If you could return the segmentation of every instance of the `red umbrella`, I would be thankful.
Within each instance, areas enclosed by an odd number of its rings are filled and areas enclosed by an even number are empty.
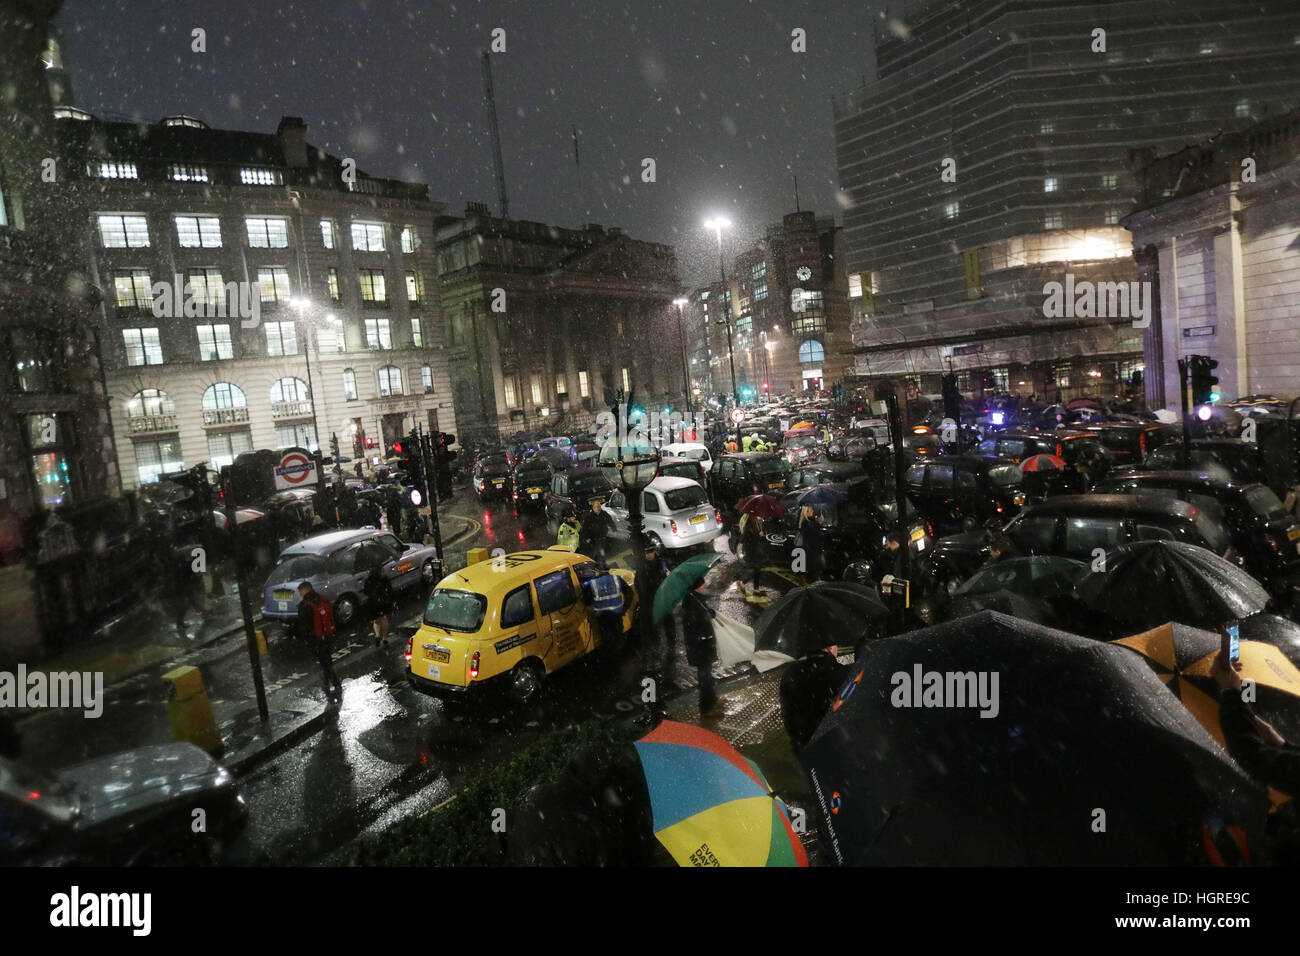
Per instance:
[[[787,510],[786,506],[778,499],[772,496],[763,494],[756,494],[745,498],[738,502],[736,509],[739,513],[755,515],[761,519],[766,519],[783,515]]]
[[[1089,398],[1078,398],[1068,403],[1066,407],[1071,410],[1083,408],[1092,408],[1097,409],[1101,407],[1096,400]]]
[[[1067,462],[1057,456],[1049,454],[1039,454],[1025,459],[1020,466],[1022,472],[1038,472],[1058,470],[1064,470],[1068,467]]]

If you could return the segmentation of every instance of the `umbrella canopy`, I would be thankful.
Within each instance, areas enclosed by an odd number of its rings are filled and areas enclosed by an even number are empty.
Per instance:
[[[1100,403],[1095,399],[1083,397],[1075,399],[1066,404],[1066,408],[1071,410],[1090,409],[1101,409]]]
[[[835,505],[846,498],[845,493],[828,484],[820,484],[807,489],[798,495],[797,502],[800,506],[812,506]]]
[[[764,494],[754,494],[739,501],[736,506],[736,510],[743,514],[752,514],[765,520],[772,517],[778,517],[786,513],[787,507],[776,497]]]
[[[1250,844],[1260,841],[1267,808],[1267,796],[1229,758],[1138,656],[1125,649],[988,612],[874,642],[800,757],[821,806],[822,837],[840,863],[848,865],[1167,865],[1206,861],[1196,846],[1206,819],[1214,813],[1243,829]],[[1104,834],[1089,825],[1099,807],[1106,811]]]
[[[1076,596],[1084,606],[1115,621],[1150,628],[1167,621],[1213,626],[1263,610],[1270,598],[1262,586],[1242,569],[1206,549],[1183,542],[1157,540],[1123,544],[1108,556],[1106,570],[1088,573],[1076,585]]]
[[[806,420],[794,424],[789,430],[790,432],[811,429],[815,429],[815,424]]]
[[[682,601],[686,594],[696,586],[720,560],[722,556],[716,553],[694,555],[684,561],[670,573],[656,591],[653,601],[653,619],[656,623],[668,615]]]
[[[1112,642],[1135,651],[1148,660],[1158,676],[1215,740],[1226,746],[1219,719],[1218,688],[1212,677],[1212,669],[1221,648],[1219,634],[1209,631],[1171,622],[1159,627]],[[1257,708],[1266,719],[1280,725],[1284,736],[1292,736],[1300,725],[1300,670],[1280,647],[1266,642],[1242,639],[1239,648],[1242,679],[1255,681],[1257,692]]]
[[[1060,471],[1065,470],[1068,466],[1064,459],[1051,454],[1039,454],[1027,458],[1020,463],[1021,472],[1037,472]]]
[[[655,835],[680,866],[807,866],[807,855],[793,829],[786,806],[774,794],[760,770],[718,735],[699,727],[666,720],[635,744],[649,790]]]
[[[868,619],[887,616],[889,612],[875,587],[844,581],[820,581],[809,585],[792,589],[784,594],[765,611],[754,625],[756,650],[776,651],[796,659],[833,644],[857,642]]]

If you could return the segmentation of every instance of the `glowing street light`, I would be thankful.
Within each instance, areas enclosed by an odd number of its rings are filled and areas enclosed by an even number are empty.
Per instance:
[[[730,297],[726,295],[722,321],[726,324],[728,336],[728,351],[734,400],[736,407],[740,406],[740,397],[737,387],[734,363],[733,332],[730,317]],[[719,255],[720,276],[724,294],[727,292],[722,243],[722,230],[730,228],[731,224],[726,218],[718,216],[705,221],[704,227],[715,232],[717,239]]]

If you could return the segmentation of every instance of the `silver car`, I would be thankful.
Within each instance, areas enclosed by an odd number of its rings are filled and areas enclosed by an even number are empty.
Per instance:
[[[653,480],[642,493],[643,531],[648,542],[660,548],[672,550],[692,547],[709,543],[723,531],[721,513],[710,503],[704,490],[697,481],[676,477],[660,477]],[[623,492],[617,489],[610,497],[606,509],[613,520],[615,537],[626,538],[630,536],[627,504]]]
[[[261,605],[263,618],[292,624],[296,618],[299,598],[297,588],[303,580],[310,581],[314,589],[333,604],[337,626],[341,627],[351,623],[364,603],[364,583],[372,569],[383,568],[395,591],[422,584],[429,588],[442,577],[441,563],[434,547],[421,544],[405,544],[390,532],[370,529],[331,532],[306,539],[291,546],[281,553],[263,588]]]

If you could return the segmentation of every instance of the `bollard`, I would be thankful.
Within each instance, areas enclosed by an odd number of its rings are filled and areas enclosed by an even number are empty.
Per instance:
[[[269,654],[269,649],[266,637],[264,631],[259,629],[255,632],[259,653],[263,655]]]
[[[466,554],[467,564],[471,565],[477,563],[487,560],[489,556],[488,549],[481,547],[469,549]]]
[[[190,742],[211,753],[220,753],[225,747],[214,717],[210,700],[204,687],[200,671],[194,666],[183,666],[163,675],[162,679],[171,685],[167,705],[169,718],[175,740]]]

